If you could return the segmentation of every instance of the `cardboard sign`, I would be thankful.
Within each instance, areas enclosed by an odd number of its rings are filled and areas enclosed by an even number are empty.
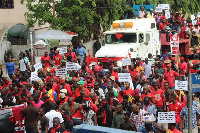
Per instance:
[[[70,62],[66,62],[66,69],[69,70],[76,70],[76,68],[77,68],[75,63]]]
[[[200,12],[198,12],[197,17],[200,17]]]
[[[56,76],[63,76],[67,75],[67,73],[66,68],[62,68],[60,69],[56,69]]]
[[[158,123],[176,123],[175,114],[174,110],[173,112],[158,112]]]
[[[122,61],[122,65],[124,66],[131,65],[131,59],[129,58],[123,58]]]
[[[170,46],[172,55],[176,55],[179,54],[179,37],[177,33],[173,35],[174,34],[170,33]]]
[[[131,78],[130,73],[118,73],[118,78],[119,82],[130,82],[131,80]]]
[[[156,7],[155,12],[162,12],[162,8],[160,7]]]
[[[191,20],[194,20],[195,19],[195,15],[193,15],[195,14],[191,15]]]
[[[170,12],[171,11],[167,10],[165,12],[165,17],[166,19],[170,18]]]
[[[38,63],[34,65],[35,71],[38,71],[38,69],[42,68],[42,64],[43,63],[39,62]]]
[[[183,90],[188,91],[188,82],[187,81],[183,81],[175,80],[175,89],[178,90]]]
[[[62,54],[67,53],[67,47],[60,47],[62,48],[58,48],[59,52],[59,54]]]
[[[158,4],[158,7],[162,9],[163,10],[164,9],[165,10],[169,10],[170,9],[170,5],[168,4]]]
[[[31,72],[31,81],[38,81],[39,77],[38,76],[37,71],[33,72]]]

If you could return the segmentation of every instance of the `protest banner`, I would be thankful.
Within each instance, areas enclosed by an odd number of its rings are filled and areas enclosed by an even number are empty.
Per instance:
[[[158,112],[158,123],[176,123],[175,114],[175,112],[173,111],[171,112]]]
[[[62,48],[58,48],[59,52],[59,54],[62,54],[67,53],[67,47],[60,47]]]
[[[193,15],[195,14],[191,15],[191,20],[194,20],[195,19],[195,15]]]
[[[174,34],[170,33],[170,46],[172,55],[176,55],[179,54],[179,37],[177,33],[173,35]]]
[[[39,77],[38,76],[37,71],[33,72],[31,72],[31,81],[38,81]]]
[[[123,58],[122,61],[122,65],[124,66],[131,65],[131,59],[129,58]]]
[[[130,82],[131,80],[131,78],[130,73],[118,73],[118,78],[119,82]]]
[[[188,81],[183,81],[175,80],[175,90],[183,90],[188,91]]]
[[[67,73],[66,68],[62,68],[60,69],[56,69],[56,76],[63,76],[67,75]]]
[[[170,11],[169,10],[165,10],[165,17],[166,19],[170,18]]]
[[[42,64],[43,63],[39,62],[38,63],[34,65],[35,71],[38,71],[38,69],[42,68]]]
[[[160,7],[156,7],[155,12],[162,12],[162,8]]]
[[[66,62],[66,69],[69,70],[76,70],[76,68],[77,68],[75,63],[70,62]]]
[[[161,10],[165,9],[163,10],[169,10],[170,9],[170,5],[168,4],[158,4],[158,7],[162,9]]]

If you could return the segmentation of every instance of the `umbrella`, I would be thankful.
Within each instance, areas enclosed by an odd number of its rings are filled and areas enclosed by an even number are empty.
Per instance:
[[[33,45],[48,45],[42,40],[38,40],[40,41],[38,41]]]
[[[25,25],[20,23],[17,24],[12,26],[8,31],[8,35],[12,37],[25,37],[23,38],[28,39],[29,28]]]
[[[66,33],[62,31],[56,30],[47,30],[41,33],[36,36],[36,39],[44,39],[42,40],[48,39],[63,40],[67,41],[71,41],[72,39],[72,37],[71,37]]]

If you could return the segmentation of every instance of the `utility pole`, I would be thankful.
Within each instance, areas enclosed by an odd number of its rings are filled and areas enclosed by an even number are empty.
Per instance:
[[[192,133],[192,103],[193,105],[192,96],[192,84],[191,73],[189,73],[188,82],[188,98],[187,102],[189,103],[187,103],[188,109],[188,119],[189,117],[188,122],[188,133]]]
[[[53,18],[55,18],[55,0],[53,0]],[[56,29],[56,26],[54,22],[54,29]]]
[[[31,57],[32,69],[33,72],[34,66],[33,63],[34,65],[33,58],[33,51],[34,53],[33,48],[33,33],[34,32],[30,31],[30,35],[31,49]]]

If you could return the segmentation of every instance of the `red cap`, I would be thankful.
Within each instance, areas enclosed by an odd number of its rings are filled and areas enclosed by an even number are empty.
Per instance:
[[[158,14],[156,13],[158,12],[154,12],[154,15]]]
[[[196,64],[197,62],[197,60],[193,60],[192,63],[192,64]]]
[[[196,23],[198,24],[199,25],[200,25],[200,21]]]
[[[191,26],[193,24],[189,23],[188,22],[188,26]]]
[[[175,57],[170,58],[175,61]]]
[[[167,67],[171,67],[171,64],[168,64]]]
[[[184,61],[184,57],[181,57],[180,60],[183,61]]]
[[[93,87],[95,86],[91,83],[90,83],[86,86],[89,86]]]

